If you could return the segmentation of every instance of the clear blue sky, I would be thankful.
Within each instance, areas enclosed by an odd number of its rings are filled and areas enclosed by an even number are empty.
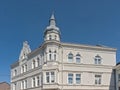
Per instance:
[[[53,10],[55,13],[56,20],[57,22],[57,26],[60,28],[63,42],[70,42],[77,43],[94,45],[99,44],[105,45],[111,47],[117,48],[118,49],[117,54],[117,62],[120,61],[120,0],[0,0],[0,82],[5,81],[10,82],[10,65],[15,62],[18,58],[21,50],[23,41],[27,40],[28,41],[30,45],[32,50],[33,50],[39,46],[40,46],[43,41],[43,33],[47,25],[52,12]]]

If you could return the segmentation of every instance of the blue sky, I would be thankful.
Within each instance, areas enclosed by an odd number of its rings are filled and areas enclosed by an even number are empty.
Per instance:
[[[84,44],[92,45],[101,44],[106,46],[113,47],[118,49],[117,54],[117,62],[119,62],[120,60],[120,0],[0,0],[0,82],[1,82],[5,81],[10,82],[10,65],[16,61],[17,61],[21,50],[23,41],[27,40],[28,41],[30,45],[32,50],[36,49],[39,45],[40,46],[43,41],[43,33],[47,25],[52,12],[54,11],[57,24],[57,25],[60,29],[61,32],[62,42],[68,42]]]

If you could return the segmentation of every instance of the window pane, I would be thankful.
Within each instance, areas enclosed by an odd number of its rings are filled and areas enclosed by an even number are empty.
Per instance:
[[[73,74],[68,74],[68,83],[71,84],[73,83]]]
[[[76,74],[76,84],[80,84],[80,82],[81,74]]]
[[[68,56],[68,60],[69,62],[73,62],[73,54],[71,52]]]
[[[46,82],[49,83],[49,72],[46,72]]]
[[[101,75],[95,75],[95,84],[100,85],[101,83]]]
[[[97,57],[96,55],[94,61],[95,63],[96,64],[101,64],[101,57],[97,55]]]
[[[55,76],[54,72],[51,72],[51,82],[54,83],[55,81]]]

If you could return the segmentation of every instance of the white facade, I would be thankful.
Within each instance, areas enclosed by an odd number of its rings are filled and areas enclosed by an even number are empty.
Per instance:
[[[116,90],[120,90],[120,63],[118,63],[114,68],[116,80],[115,78],[116,83],[115,81],[116,89]]]
[[[12,65],[11,68],[11,90],[62,90],[115,90],[115,80],[114,75],[113,68],[116,64],[116,49],[102,46],[94,46],[78,44],[64,43],[63,44],[60,40],[60,31],[56,24],[55,20],[54,15],[52,15],[50,20],[50,24],[46,29],[44,33],[44,42],[40,47],[35,50],[31,52],[31,51],[27,42],[26,44],[22,46],[27,50],[22,49],[21,53],[25,51],[27,51],[20,55],[19,61]],[[24,46],[26,45],[27,47]]]

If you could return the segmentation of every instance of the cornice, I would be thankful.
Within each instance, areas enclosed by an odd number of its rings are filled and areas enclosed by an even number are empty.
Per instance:
[[[117,52],[115,51],[118,49],[109,47],[103,46],[96,46],[88,45],[80,44],[66,43],[61,42],[61,45],[64,47],[79,48],[84,49],[93,50],[106,51]]]

